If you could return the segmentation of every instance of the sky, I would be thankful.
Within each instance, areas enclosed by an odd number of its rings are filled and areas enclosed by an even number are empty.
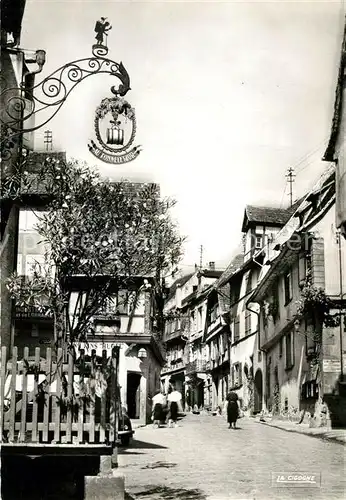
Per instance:
[[[95,109],[104,97],[113,97],[109,89],[120,82],[107,75],[92,76],[77,86],[54,119],[36,135],[35,146],[41,149],[43,130],[49,128],[53,133],[54,147],[99,169],[102,174],[115,180],[123,178],[133,181],[160,182],[162,194],[178,200],[173,215],[187,239],[183,264],[185,270],[192,270],[200,258],[200,245],[203,245],[203,265],[213,260],[218,268],[225,268],[239,245],[245,204],[254,204],[285,207],[289,205],[288,187],[285,175],[289,167],[295,167],[294,198],[304,196],[328,165],[321,161],[330,132],[341,40],[342,3],[338,1],[241,1],[235,2],[177,1],[149,1],[27,0],[22,29],[21,47],[47,50],[47,59],[42,74],[36,77],[36,83],[67,62],[91,56],[95,22],[103,15],[113,24],[108,36],[109,58],[124,64],[131,77],[131,89],[125,97],[136,110],[137,130],[135,145],[142,145],[142,152],[134,161],[122,166],[109,165],[97,160],[88,150],[87,143],[94,138],[93,125]]]

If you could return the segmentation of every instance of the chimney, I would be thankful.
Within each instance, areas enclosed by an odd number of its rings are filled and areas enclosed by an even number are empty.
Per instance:
[[[215,271],[215,262],[213,261],[211,262],[209,262],[209,268],[211,271]]]

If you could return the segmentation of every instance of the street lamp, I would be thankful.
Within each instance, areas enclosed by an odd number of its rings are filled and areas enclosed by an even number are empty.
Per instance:
[[[36,62],[38,65],[40,69],[41,72],[42,70],[42,68],[46,61],[46,52],[43,50],[37,50],[36,53]]]

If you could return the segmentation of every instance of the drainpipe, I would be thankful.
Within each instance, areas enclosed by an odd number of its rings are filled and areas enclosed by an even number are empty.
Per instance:
[[[259,329],[260,321],[260,313],[248,307],[247,303],[246,305],[246,309],[251,312],[256,314],[258,318],[258,329],[257,333],[258,335],[258,350],[266,354],[267,351],[261,348],[260,345],[260,327]]]

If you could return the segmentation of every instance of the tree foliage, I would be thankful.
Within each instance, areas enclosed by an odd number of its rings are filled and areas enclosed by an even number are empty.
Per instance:
[[[42,176],[42,183],[49,200],[44,212],[38,213],[37,229],[46,248],[43,265],[36,264],[30,280],[23,280],[14,274],[7,283],[13,298],[22,305],[33,305],[54,317],[57,338],[66,340],[68,334],[71,341],[85,339],[92,326],[92,319],[105,305],[114,291],[114,286],[125,289],[131,277],[155,277],[156,283],[157,304],[160,304],[161,283],[159,278],[181,260],[183,239],[179,234],[177,227],[170,214],[170,210],[175,204],[174,200],[160,198],[154,185],[123,182],[114,183],[103,179],[86,165],[77,161],[67,162],[47,158]],[[78,296],[72,321],[68,321],[68,305],[71,292],[69,286],[71,277],[82,276],[88,287]]]

